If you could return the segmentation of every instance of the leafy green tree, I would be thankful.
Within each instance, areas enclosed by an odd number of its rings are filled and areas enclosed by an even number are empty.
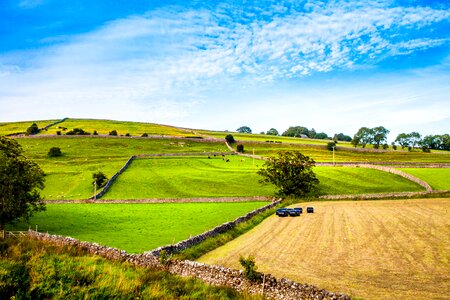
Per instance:
[[[249,255],[246,259],[242,256],[240,256],[239,261],[241,265],[244,269],[243,273],[244,277],[251,281],[260,281],[261,279],[261,273],[257,272],[257,268],[256,263],[254,257],[250,256]]]
[[[352,143],[356,148],[359,144],[360,145],[364,148],[365,148],[367,144],[372,144],[374,140],[374,130],[366,127],[361,127],[358,131],[354,136],[352,142]]]
[[[332,142],[328,142],[327,145],[327,150],[332,151],[336,148],[336,144],[333,140]]]
[[[277,136],[279,135],[279,132],[274,128],[272,128],[268,130],[266,134],[268,135],[272,135]]]
[[[48,156],[51,157],[57,157],[62,156],[62,153],[60,148],[58,147],[53,147],[49,149]]]
[[[0,230],[3,230],[6,224],[13,223],[21,219],[27,222],[34,212],[45,210],[45,204],[42,200],[39,191],[44,188],[44,173],[37,164],[23,156],[23,151],[20,145],[14,140],[0,136]]]
[[[29,135],[33,135],[39,133],[40,130],[39,129],[37,124],[35,123],[34,123],[29,127],[28,127],[26,132],[28,136]]]
[[[403,149],[409,145],[410,143],[409,139],[409,135],[408,135],[404,133],[401,133],[396,137],[395,142],[399,144],[402,148]]]
[[[311,138],[320,139],[327,139],[329,138],[327,134],[323,132],[319,132],[321,133],[316,133],[313,138],[312,136]]]
[[[113,130],[109,132],[109,135],[112,136],[117,136],[118,134],[116,130]]]
[[[239,133],[247,133],[251,134],[252,133],[252,129],[251,131],[250,127],[246,126],[242,126],[236,130]]]
[[[90,135],[90,133],[83,130],[84,129],[78,128],[74,128],[74,129],[67,132],[66,135]]]
[[[226,135],[225,139],[229,144],[234,143],[236,142],[233,136],[234,135],[229,134],[227,135]]]
[[[282,136],[297,137],[305,136],[310,137],[310,132],[306,127],[300,126],[293,126],[295,127],[290,127],[285,131],[282,134]]]
[[[373,139],[374,145],[376,145],[378,147],[387,140],[387,133],[388,135],[390,131],[385,128],[382,126],[377,126],[379,127],[372,128]]]
[[[244,145],[240,144],[238,144],[237,147],[237,152],[243,153],[244,151]]]
[[[349,136],[342,133],[338,133],[340,134],[336,134],[333,139],[339,141],[344,141],[351,142],[352,140],[353,139]]]
[[[148,137],[148,134],[146,133],[144,133],[143,132],[142,137]]]
[[[257,173],[264,178],[260,181],[274,184],[279,189],[278,194],[285,196],[293,195],[294,196],[302,196],[314,190],[318,186],[319,181],[312,169],[315,165],[315,161],[309,157],[297,151],[287,151],[285,152],[278,152],[277,156],[269,157],[262,167]]]
[[[94,182],[92,183],[96,183],[97,187],[100,188],[104,186],[107,183],[108,179],[105,174],[101,172],[96,172],[98,173],[93,173],[93,177],[92,175]]]

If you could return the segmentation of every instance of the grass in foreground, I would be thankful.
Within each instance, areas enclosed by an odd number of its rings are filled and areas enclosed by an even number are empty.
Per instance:
[[[175,203],[153,204],[47,204],[47,211],[38,213],[31,219],[30,223],[33,229],[38,224],[38,231],[54,234],[69,236],[85,241],[95,242],[135,253],[151,250],[163,245],[175,243],[201,233],[225,222],[232,220],[268,203],[266,202],[241,202],[237,203]],[[23,230],[29,229],[27,224],[19,224],[13,228]]]
[[[274,187],[270,185],[264,185],[259,182],[260,176],[256,174],[257,167],[253,167],[252,159],[235,156],[226,156],[225,160],[221,157],[214,157],[173,157],[136,159],[111,187],[103,198],[108,199],[134,199],[157,198],[191,198],[202,197],[273,196],[275,192]],[[254,163],[262,165],[261,160]]]
[[[424,191],[424,189],[419,185],[400,176],[378,170],[362,168],[340,167],[322,167],[321,166],[313,168],[320,182],[319,187],[319,194],[322,195],[347,194],[363,194],[380,193],[403,192],[409,192]]]
[[[210,286],[196,279],[179,277],[163,271],[132,266],[126,263],[112,262],[97,256],[91,256],[73,247],[60,247],[33,240],[21,239],[0,241],[0,298],[5,299],[261,299],[261,297],[252,297],[245,294],[240,294],[230,288]]]
[[[297,281],[317,285],[325,289],[342,292],[366,299],[410,298],[419,299],[442,299],[450,294],[450,251],[450,199],[424,199],[422,200],[315,202],[297,206],[313,206],[315,210],[314,214],[304,214],[299,217],[281,218],[274,216],[268,218],[258,226],[234,240],[200,258],[202,262],[220,264],[228,267],[239,268],[238,259],[240,255],[253,255],[260,271],[270,273],[278,277],[286,277]]]
[[[404,172],[415,176],[425,181],[435,190],[450,190],[450,168],[401,168],[400,170]]]

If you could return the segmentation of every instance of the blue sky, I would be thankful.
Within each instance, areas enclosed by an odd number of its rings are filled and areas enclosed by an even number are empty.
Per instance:
[[[418,131],[424,135],[450,133],[450,1],[397,1],[369,0],[301,1],[165,1],[9,0],[0,0],[0,122],[70,117],[143,121],[190,127],[233,131],[243,125],[250,126],[254,132],[266,131],[273,127],[282,132],[290,126],[300,125],[330,134],[342,132],[351,136],[361,127],[385,126],[391,131],[390,141],[400,132]]]

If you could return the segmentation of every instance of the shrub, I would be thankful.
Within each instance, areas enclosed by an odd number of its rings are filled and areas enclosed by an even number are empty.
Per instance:
[[[93,135],[98,135],[98,132],[95,130],[94,129]]]
[[[61,131],[56,131],[57,136],[58,135],[61,135]]]
[[[148,134],[146,133],[144,133],[143,132],[142,137],[148,137]]]
[[[36,123],[34,123],[29,127],[28,127],[26,132],[28,136],[29,135],[33,135],[39,133],[40,130],[39,129]]]
[[[229,134],[227,136],[226,134],[225,140],[229,143],[235,143],[235,139],[234,139],[233,135]]]
[[[334,150],[336,146],[336,142],[332,141],[333,142],[328,142],[327,144],[327,148],[329,151],[333,151],[333,148]]]
[[[166,250],[161,250],[159,256],[159,262],[164,266],[168,266],[170,264],[171,256]]]
[[[106,183],[108,179],[105,174],[101,172],[96,172],[98,173],[93,173],[93,176],[94,182],[92,183],[96,183],[98,188],[99,188],[103,187]]]
[[[430,153],[431,151],[429,150],[431,149],[425,146],[423,146],[422,149],[422,151],[426,153]]]
[[[118,134],[116,130],[113,130],[109,132],[109,135],[112,136],[117,136]]]
[[[79,128],[74,128],[74,129],[67,132],[66,135],[90,135],[90,133],[84,131],[83,129]]]
[[[125,135],[126,137],[130,137],[131,136],[130,133],[126,133]]]
[[[243,153],[244,151],[244,145],[240,144],[238,144],[237,147],[237,152]]]
[[[386,150],[389,148],[389,145],[385,143],[384,145],[383,143],[383,149]]]
[[[240,256],[239,261],[241,265],[244,269],[244,277],[251,281],[257,281],[261,280],[261,276],[262,274],[256,271],[258,269],[257,268],[254,257],[250,256],[249,255],[246,259],[242,256]]]
[[[48,156],[51,157],[57,157],[62,156],[62,153],[60,148],[58,147],[53,147],[49,149]]]

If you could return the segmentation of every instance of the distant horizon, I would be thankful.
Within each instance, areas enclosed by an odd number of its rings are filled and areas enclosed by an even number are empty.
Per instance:
[[[281,132],[292,126],[302,126],[332,135],[339,132],[352,136],[360,128],[382,126],[390,130],[389,141],[401,133],[419,132],[422,136],[450,133],[450,2],[434,0],[394,0],[278,1],[272,0],[254,1],[232,0],[217,2],[167,0],[163,1],[99,1],[77,0],[66,2],[51,0],[4,0],[0,6],[0,106],[0,123],[37,119],[54,119],[64,115],[75,115],[90,119],[105,119],[155,123],[181,127],[222,131],[234,131],[241,126],[247,125],[256,133],[274,128]]]

